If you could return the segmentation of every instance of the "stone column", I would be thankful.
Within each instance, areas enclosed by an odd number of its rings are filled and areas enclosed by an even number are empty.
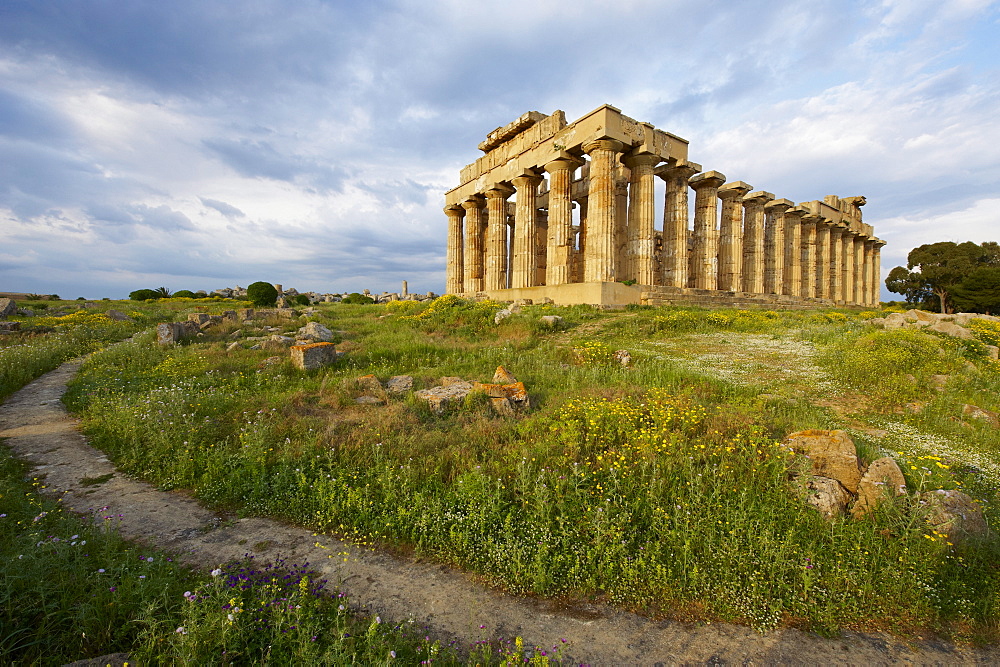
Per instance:
[[[571,282],[571,262],[573,245],[572,240],[572,205],[571,193],[572,175],[581,162],[573,159],[557,159],[545,165],[545,169],[550,175],[548,235],[545,285],[559,285]]]
[[[882,239],[874,239],[872,262],[873,277],[870,304],[876,308],[880,307],[881,301],[880,295],[882,282],[881,275],[881,263],[880,256],[881,248],[886,244]]]
[[[871,295],[872,291],[872,286],[874,281],[873,260],[874,241],[869,238],[864,240],[863,245],[864,268],[863,277],[861,305],[869,306],[872,301]]]
[[[536,262],[535,253],[537,241],[537,189],[542,177],[533,172],[527,172],[512,179],[517,195],[516,202],[513,251],[511,277],[511,288],[532,287],[536,285]]]
[[[784,286],[783,293],[794,296],[803,296],[802,265],[802,218],[808,212],[804,209],[796,206],[787,210],[784,215],[785,231],[785,242],[784,251],[785,257],[783,282]]]
[[[763,191],[756,191],[746,195],[743,199],[744,212],[744,250],[743,273],[743,291],[755,294],[764,294],[765,249],[764,244],[764,207],[766,203],[774,199],[774,194]]]
[[[845,305],[853,304],[855,296],[856,268],[854,252],[854,243],[855,233],[848,228],[842,235],[842,269],[843,297]]]
[[[628,212],[628,237],[626,251],[628,262],[628,276],[641,285],[655,285],[655,213],[653,168],[662,160],[659,156],[647,153],[625,156],[622,161],[630,170]]]
[[[486,192],[488,216],[485,261],[485,290],[507,289],[507,200],[513,192],[512,188],[502,183],[495,185]]]
[[[830,261],[829,265],[830,285],[830,298],[839,305],[843,303],[843,263],[842,259],[843,253],[843,235],[848,225],[841,222],[837,222],[832,225],[830,231]]]
[[[817,222],[816,235],[816,298],[830,299],[830,278],[829,274],[830,260],[830,219],[822,218]]]
[[[465,212],[462,206],[454,204],[444,208],[449,220],[446,253],[446,294],[462,293],[464,286],[463,241],[463,220]]]
[[[689,179],[689,185],[696,191],[693,239],[693,287],[700,289],[716,290],[718,286],[718,196],[719,187],[725,182],[725,175],[715,171],[699,173]]]
[[[854,290],[853,303],[857,305],[863,305],[864,301],[865,287],[865,275],[864,250],[865,238],[859,235],[854,237],[854,251],[855,273]]]
[[[464,200],[461,205],[465,211],[465,245],[463,254],[464,264],[464,291],[468,293],[481,292],[484,288],[484,239],[485,223],[484,214],[485,202],[482,196],[477,195]]]
[[[582,148],[591,158],[589,181],[586,241],[584,253],[584,282],[613,282],[617,280],[616,254],[616,230],[614,165],[623,147],[621,142],[603,139],[586,143]]]
[[[717,194],[722,201],[718,261],[719,268],[718,289],[725,291],[742,291],[743,247],[742,243],[743,231],[743,212],[742,199],[753,187],[741,180],[723,185]]]
[[[814,299],[817,295],[816,274],[816,227],[823,217],[812,213],[808,213],[802,217],[801,251],[802,281],[800,296]]]
[[[664,204],[663,253],[663,286],[687,287],[688,252],[687,243],[688,219],[688,178],[701,171],[701,165],[687,162],[679,162],[673,165],[665,165],[655,170],[655,174],[666,182],[666,190]]]
[[[784,216],[786,210],[793,207],[794,203],[787,199],[777,199],[765,204],[765,279],[764,292],[770,294],[784,294],[785,236],[785,229]]]

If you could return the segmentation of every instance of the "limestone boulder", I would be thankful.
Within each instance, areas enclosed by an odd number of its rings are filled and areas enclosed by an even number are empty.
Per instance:
[[[1000,427],[1000,415],[992,411],[970,404],[963,405],[963,415],[982,421],[994,427]]]
[[[132,321],[133,318],[122,312],[118,310],[114,309],[109,309],[105,314],[108,318],[117,321]]]
[[[859,481],[857,499],[851,509],[851,515],[856,518],[863,516],[872,511],[884,498],[905,495],[907,491],[906,481],[897,463],[890,457],[882,457],[872,462]]]
[[[493,384],[512,384],[518,382],[517,378],[507,369],[502,364],[496,368],[492,381]]]
[[[5,319],[15,313],[17,309],[17,304],[13,299],[7,298],[0,298],[0,319]]]
[[[806,502],[822,514],[826,519],[831,520],[843,515],[851,496],[836,479],[820,476],[809,475],[804,478],[804,486],[806,494]]]
[[[564,320],[561,316],[553,315],[548,315],[540,317],[540,321],[545,324],[551,327],[556,327],[561,324]]]
[[[889,313],[884,319],[880,320],[881,326],[886,329],[890,329],[901,328],[907,325],[910,321],[903,313]]]
[[[334,363],[338,357],[336,347],[333,343],[325,342],[321,342],[303,345],[294,345],[289,348],[292,362],[295,367],[301,370],[313,370]]]
[[[434,414],[442,414],[449,404],[461,403],[473,388],[473,383],[456,378],[447,378],[451,380],[460,380],[451,382],[447,385],[441,385],[427,389],[419,390],[413,394],[419,399],[426,401]]]
[[[495,314],[494,321],[495,324],[498,324],[505,319],[509,317],[514,313],[509,309],[505,308],[500,310]]]
[[[359,377],[354,381],[357,387],[363,396],[369,396],[381,399],[385,394],[385,390],[382,384],[375,375],[371,374]]]
[[[21,323],[17,321],[4,321],[0,323],[0,333],[9,333],[19,331]]]
[[[953,540],[962,540],[971,536],[985,536],[989,531],[982,509],[971,497],[961,491],[939,489],[922,493],[919,499],[919,505],[925,509],[925,521],[932,528],[946,534]]]
[[[919,325],[923,326],[927,326],[937,321],[938,319],[938,315],[932,312],[915,309],[912,309],[907,311],[903,314],[906,319]]]
[[[396,394],[406,393],[412,389],[413,385],[413,377],[408,375],[402,375],[400,376],[392,376],[386,383],[386,389],[389,393]]]
[[[974,335],[970,330],[955,323],[941,320],[934,323],[927,327],[929,330],[945,334],[946,335],[962,339],[973,339]]]
[[[323,325],[317,322],[309,322],[299,329],[297,335],[300,338],[310,339],[315,342],[332,342],[335,336],[332,331]]]
[[[856,494],[861,477],[861,473],[855,446],[848,434],[841,430],[819,430],[813,429],[794,433],[788,436],[785,443],[791,450],[808,458],[811,462],[811,475],[836,479],[850,494]]]

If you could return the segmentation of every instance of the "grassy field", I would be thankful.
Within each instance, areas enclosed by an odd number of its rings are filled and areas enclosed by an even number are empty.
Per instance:
[[[867,519],[827,522],[806,504],[789,474],[803,465],[778,444],[789,432],[807,428],[848,429],[866,461],[888,453],[900,462],[912,491],[959,487],[980,501],[994,526],[997,520],[999,430],[962,414],[964,404],[999,411],[1000,371],[983,344],[909,331],[881,331],[864,322],[877,313],[787,312],[640,308],[606,313],[587,307],[532,306],[494,325],[495,305],[445,297],[430,304],[324,305],[311,318],[338,332],[345,355],[334,365],[315,372],[296,371],[281,352],[242,348],[227,352],[239,325],[227,324],[189,344],[162,350],[149,333],[92,355],[73,384],[66,402],[83,418],[87,434],[125,471],[166,488],[187,488],[208,504],[241,514],[275,516],[367,545],[419,553],[473,571],[498,588],[517,593],[601,600],[660,618],[743,622],[761,630],[789,625],[831,635],[842,629],[888,630],[904,636],[930,631],[957,641],[996,642],[1000,612],[1000,549],[995,538],[954,545],[927,529],[911,496],[883,505]],[[487,382],[501,363],[527,385],[533,408],[517,418],[499,417],[480,393],[436,415],[412,395],[390,396],[384,406],[357,405],[359,375],[413,375],[416,388],[434,386],[443,375]],[[257,322],[250,336],[269,325],[293,332],[307,319]],[[633,363],[624,368],[611,353],[628,349]],[[564,318],[552,327],[539,321],[547,313]]]

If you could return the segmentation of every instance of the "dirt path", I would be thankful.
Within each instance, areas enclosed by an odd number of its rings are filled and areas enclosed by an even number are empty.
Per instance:
[[[573,663],[608,664],[700,663],[705,664],[875,664],[898,663],[945,664],[999,664],[1000,649],[964,649],[940,643],[921,642],[908,646],[884,635],[846,634],[832,641],[794,630],[779,630],[762,635],[742,626],[718,624],[698,626],[655,621],[600,605],[581,604],[574,607],[502,595],[477,585],[469,576],[441,565],[395,558],[265,519],[224,520],[181,493],[164,492],[119,474],[102,453],[90,447],[59,400],[79,364],[73,361],[31,383],[0,406],[0,434],[17,455],[31,462],[46,477],[49,493],[63,496],[65,505],[79,514],[107,506],[107,514],[123,514],[120,530],[125,537],[176,552],[189,563],[205,570],[249,552],[265,559],[279,554],[311,563],[351,598],[359,610],[398,622],[412,619],[438,637],[468,644],[481,639],[523,637],[526,644],[550,647],[566,638],[570,645],[564,656]],[[81,480],[110,474],[114,476],[98,486],[82,486]]]

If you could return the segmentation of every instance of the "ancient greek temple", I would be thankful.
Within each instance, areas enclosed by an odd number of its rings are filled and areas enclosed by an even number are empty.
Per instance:
[[[460,185],[447,192],[445,211],[448,217],[446,292],[468,296],[483,295],[500,300],[531,299],[536,303],[621,305],[628,304],[723,304],[796,308],[820,305],[873,306],[879,303],[881,241],[862,220],[863,197],[826,196],[823,200],[795,203],[725,176],[688,160],[688,142],[604,105],[569,125],[562,110],[547,116],[533,111],[490,133],[478,147],[485,154],[460,172]]]

